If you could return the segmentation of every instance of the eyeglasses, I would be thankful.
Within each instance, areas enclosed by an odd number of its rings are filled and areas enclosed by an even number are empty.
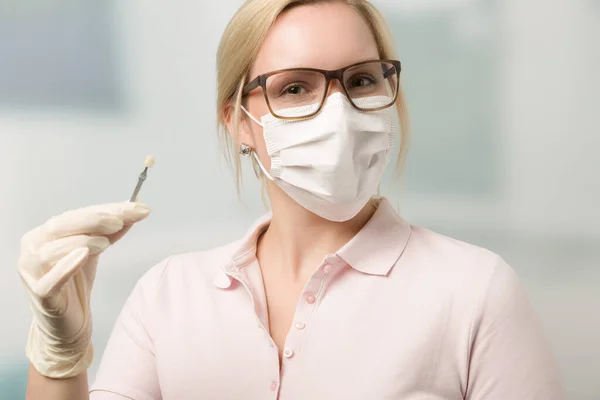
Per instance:
[[[330,80],[339,80],[344,92],[353,107],[361,111],[375,111],[387,108],[394,104],[398,94],[401,65],[400,61],[394,60],[374,60],[354,64],[338,70],[325,70],[310,68],[299,68],[279,70],[260,75],[250,82],[243,88],[242,95],[245,96],[258,87],[261,87],[268,107],[272,115],[279,119],[288,120],[295,120],[309,118],[320,112],[327,96]]]

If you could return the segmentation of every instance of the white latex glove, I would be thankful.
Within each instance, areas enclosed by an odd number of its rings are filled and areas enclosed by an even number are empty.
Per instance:
[[[21,242],[21,252],[18,265],[19,272],[28,290],[33,317],[26,352],[31,363],[42,375],[53,378],[66,378],[78,375],[89,367],[93,358],[93,347],[91,341],[92,328],[90,306],[90,295],[95,277],[99,254],[123,236],[133,224],[148,216],[150,209],[141,203],[125,202],[100,205],[69,211],[55,217],[24,235]]]

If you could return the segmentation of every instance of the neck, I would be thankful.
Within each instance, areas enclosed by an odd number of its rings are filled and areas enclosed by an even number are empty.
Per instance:
[[[334,253],[355,236],[374,214],[376,208],[368,203],[357,215],[348,221],[340,222],[333,222],[320,217],[305,209],[286,195],[278,188],[269,188],[269,195],[272,207],[272,221],[265,233],[261,237],[258,244],[258,254],[261,268],[275,268],[284,269],[279,272],[295,280],[309,277],[319,265],[326,255]]]

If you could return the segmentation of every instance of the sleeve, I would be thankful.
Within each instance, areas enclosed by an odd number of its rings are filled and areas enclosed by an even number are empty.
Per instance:
[[[126,302],[116,322],[102,357],[94,383],[90,390],[90,400],[121,400],[125,399],[146,400],[158,400],[162,398],[157,375],[152,334],[151,313],[157,286],[168,264],[167,259],[150,270],[139,280]]]
[[[514,270],[496,255],[496,264],[478,313],[473,322],[471,334],[471,347],[466,400],[502,400],[513,399],[518,400],[561,400],[565,399],[554,357],[546,340],[528,299]]]

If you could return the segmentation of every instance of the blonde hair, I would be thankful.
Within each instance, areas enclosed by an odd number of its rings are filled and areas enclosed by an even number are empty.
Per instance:
[[[241,118],[242,90],[246,83],[251,69],[270,28],[281,13],[297,6],[337,2],[345,4],[355,9],[367,23],[375,38],[381,59],[396,59],[391,33],[383,16],[376,7],[366,0],[247,0],[231,19],[223,34],[217,53],[217,121],[221,143],[225,151],[226,158],[234,167],[236,178],[236,186],[239,194],[241,179],[241,167],[238,138]],[[408,124],[403,91],[400,87],[396,104],[400,121],[400,145],[397,162],[397,171],[401,170],[404,163],[408,142]],[[226,118],[232,118],[234,132],[228,132]],[[255,172],[258,172],[255,164]]]

